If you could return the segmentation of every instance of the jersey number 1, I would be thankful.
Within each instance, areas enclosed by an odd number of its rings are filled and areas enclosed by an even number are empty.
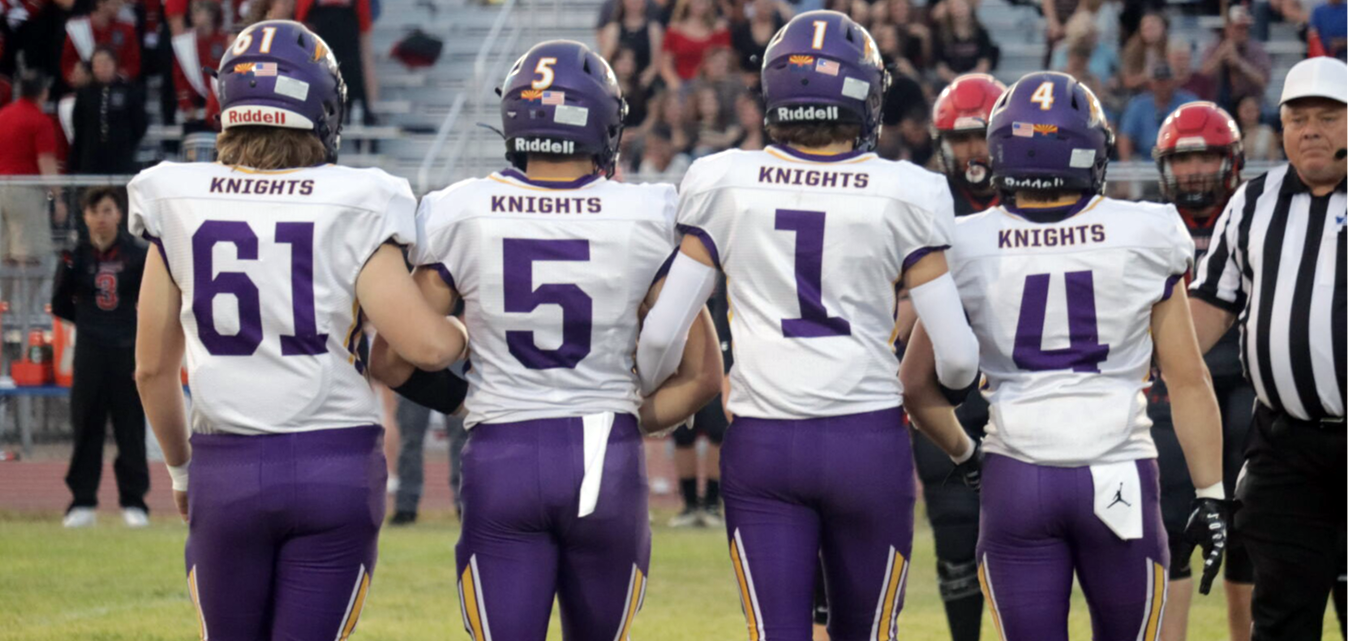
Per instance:
[[[1099,343],[1099,337],[1092,271],[1066,272],[1065,278],[1070,342],[1068,348],[1043,349],[1042,345],[1051,273],[1027,275],[1024,285],[1013,350],[1013,360],[1019,369],[1030,371],[1072,370],[1078,372],[1099,372],[1099,365],[1108,357],[1109,345]]]
[[[795,257],[796,288],[801,318],[780,320],[783,335],[788,338],[809,338],[850,335],[850,323],[842,317],[829,316],[822,300],[822,257],[826,212],[782,209],[775,211],[775,229],[781,231],[794,231],[796,236]]]
[[[214,272],[212,256],[216,243],[229,243],[235,245],[237,260],[258,260],[258,238],[247,223],[240,221],[207,221],[192,235],[193,283],[192,307],[200,340],[210,354],[217,356],[247,356],[253,354],[263,339],[259,290],[245,272]],[[328,335],[317,333],[313,281],[314,222],[277,222],[275,234],[276,243],[291,245],[291,285],[294,335],[280,335],[282,356],[318,355],[325,351]],[[223,294],[235,296],[238,316],[238,332],[232,335],[222,335],[216,327],[213,304],[216,297]]]

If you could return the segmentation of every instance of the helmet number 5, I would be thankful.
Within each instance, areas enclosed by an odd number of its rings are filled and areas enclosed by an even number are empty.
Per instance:
[[[813,34],[812,47],[814,50],[818,50],[822,49],[827,25],[827,22],[822,20],[817,20],[812,22],[814,31]]]
[[[539,78],[533,81],[531,85],[533,89],[538,90],[548,89],[553,83],[555,74],[553,68],[558,59],[551,57],[545,57],[538,60],[535,71],[538,74]]]
[[[1032,102],[1040,105],[1041,110],[1046,111],[1050,110],[1054,102],[1053,89],[1053,83],[1049,81],[1045,81],[1035,90],[1030,100]]]

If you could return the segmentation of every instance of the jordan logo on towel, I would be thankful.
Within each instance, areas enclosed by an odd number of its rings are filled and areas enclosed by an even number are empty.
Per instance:
[[[1123,485],[1121,482],[1113,500],[1106,508],[1107,509],[1114,507],[1114,505],[1121,503],[1127,507],[1133,506],[1123,498]]]

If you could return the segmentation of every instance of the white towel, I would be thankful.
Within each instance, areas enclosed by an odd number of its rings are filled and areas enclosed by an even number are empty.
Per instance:
[[[188,83],[199,96],[207,97],[207,90],[202,77],[202,64],[199,59],[196,32],[192,30],[173,36],[171,42],[176,58]]]
[[[578,517],[585,517],[595,511],[600,493],[608,439],[615,419],[615,413],[608,412],[583,416],[583,444],[584,474],[580,489]]]
[[[88,17],[67,20],[66,29],[69,39],[81,60],[89,62],[95,48],[95,42],[91,24]]]
[[[1143,518],[1140,482],[1136,461],[1125,461],[1120,463],[1092,465],[1090,468],[1095,491],[1094,502],[1094,513],[1118,536],[1124,540],[1140,539],[1143,535]]]

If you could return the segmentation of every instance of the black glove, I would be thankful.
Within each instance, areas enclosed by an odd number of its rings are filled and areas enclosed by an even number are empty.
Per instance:
[[[947,477],[945,482],[949,482],[950,478],[957,477],[968,487],[978,493],[981,488],[981,467],[983,456],[981,441],[974,440],[975,447],[973,454],[963,463],[956,464],[953,470]]]
[[[1208,498],[1196,498],[1192,504],[1192,511],[1183,534],[1183,541],[1180,549],[1181,559],[1188,559],[1196,545],[1203,549],[1204,565],[1199,588],[1200,593],[1204,595],[1208,594],[1220,568],[1227,541],[1227,537],[1230,508],[1227,501]]]
[[[401,386],[392,389],[398,394],[420,405],[445,414],[453,414],[462,403],[466,396],[468,385],[466,381],[452,373],[449,369],[429,372],[418,369]]]

